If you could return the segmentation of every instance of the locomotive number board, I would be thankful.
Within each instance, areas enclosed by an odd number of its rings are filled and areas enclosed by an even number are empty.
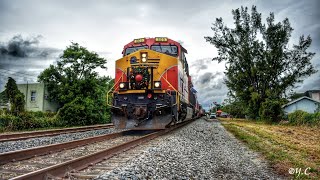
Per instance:
[[[165,37],[156,37],[155,40],[157,42],[166,42],[169,40]]]
[[[134,39],[134,43],[141,43],[145,42],[145,38],[141,38],[137,39]]]

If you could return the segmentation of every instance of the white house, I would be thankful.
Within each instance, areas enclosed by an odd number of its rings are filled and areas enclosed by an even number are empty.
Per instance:
[[[25,97],[25,109],[29,111],[34,111],[53,112],[57,112],[59,105],[59,104],[55,102],[48,99],[48,93],[47,89],[43,83],[28,83],[26,84],[17,84],[19,91],[23,93]]]
[[[310,98],[306,96],[302,96],[304,97],[299,98],[284,105],[282,107],[286,113],[291,113],[297,110],[301,110],[310,113],[315,113],[317,109],[320,105],[320,102],[314,99]]]

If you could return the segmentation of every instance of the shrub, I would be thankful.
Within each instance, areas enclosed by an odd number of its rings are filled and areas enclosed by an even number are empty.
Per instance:
[[[0,127],[4,128],[3,129],[3,130],[12,129],[12,124],[14,121],[18,121],[20,120],[16,120],[19,118],[10,114],[0,114]]]
[[[36,118],[51,117],[53,117],[57,114],[53,112],[49,112],[35,111],[29,111],[25,113],[31,114]]]
[[[282,103],[280,100],[272,99],[267,99],[266,101],[262,103],[262,105],[259,110],[259,112],[260,118],[268,122],[279,122],[281,119],[283,115],[283,111],[281,107]]]
[[[308,113],[307,112],[300,110],[298,110],[294,112],[289,114],[288,117],[289,123],[293,125],[320,125],[320,112],[312,113],[314,114]]]
[[[0,130],[3,131],[8,131],[25,130],[39,128],[58,127],[62,125],[56,120],[55,116],[49,117],[46,116],[46,113],[38,112],[23,112],[16,116],[15,116],[11,114],[0,114]]]
[[[57,115],[57,117],[61,123],[67,126],[82,125],[89,125],[108,122],[107,121],[107,117],[108,119],[106,108],[103,104],[98,101],[90,99],[91,98],[81,98],[79,97],[77,98],[71,102],[64,105],[59,111]]]

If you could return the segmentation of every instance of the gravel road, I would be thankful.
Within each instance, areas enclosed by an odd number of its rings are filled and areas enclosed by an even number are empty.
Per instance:
[[[200,119],[173,133],[163,136],[159,142],[159,146],[147,148],[141,155],[134,159],[111,171],[96,178],[97,180],[108,179],[283,179],[283,177],[277,175],[268,167],[267,163],[263,162],[257,153],[250,151],[244,144],[240,142],[232,135],[226,131],[219,121],[208,122],[203,119]]]
[[[73,133],[63,134],[55,136],[46,137],[32,138],[24,140],[14,141],[1,142],[0,145],[0,153],[30,148],[47,145],[61,143],[76,140],[87,138],[100,135],[114,133],[120,131],[113,128],[108,128],[106,129],[102,129],[89,131]]]

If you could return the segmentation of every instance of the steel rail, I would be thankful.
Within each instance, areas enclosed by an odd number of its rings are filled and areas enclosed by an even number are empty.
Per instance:
[[[194,120],[195,119],[178,124],[173,127],[155,132],[130,141],[110,148],[105,150],[74,159],[63,163],[55,165],[42,169],[22,175],[11,179],[14,180],[22,180],[20,179],[26,180],[30,179],[31,180],[36,180],[45,179],[49,177],[54,177],[56,178],[61,177],[65,177],[70,171],[83,169],[89,166],[110,158],[116,154],[123,152],[153,139],[183,126]]]
[[[92,130],[102,129],[114,127],[114,125],[112,124],[106,124],[104,125],[97,125],[81,127],[73,128],[67,128],[50,130],[36,131],[27,132],[17,133],[4,134],[0,134],[0,142],[10,141],[14,141],[27,139],[32,138],[47,136],[52,136],[69,133],[82,132]]]
[[[54,144],[43,146],[15,151],[0,153],[0,165],[15,161],[27,159],[37,156],[46,154],[63,150],[64,149],[69,149],[84,145],[111,139],[122,136],[126,133],[130,132],[130,129],[129,131],[125,131],[109,134],[92,137],[73,141],[56,144]]]

